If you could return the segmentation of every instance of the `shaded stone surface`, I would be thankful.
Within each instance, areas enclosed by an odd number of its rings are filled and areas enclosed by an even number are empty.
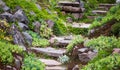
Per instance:
[[[4,9],[3,10],[3,11],[7,11],[11,9],[7,6],[6,5],[2,0],[0,0],[0,8]]]
[[[21,9],[20,9],[16,11],[14,15],[14,18],[19,22],[21,22],[27,24],[29,23],[28,19],[25,14],[23,10]]]
[[[32,36],[31,36],[26,32],[22,32],[26,41],[30,47],[32,44]]]
[[[13,24],[10,28],[10,34],[11,34],[13,38],[13,42],[16,44],[20,45],[22,47],[20,48],[26,49],[25,45],[26,43],[26,42],[21,32],[20,32],[15,24]]]
[[[38,33],[39,35],[40,31],[41,24],[37,21],[33,23],[34,27],[34,31]]]
[[[78,57],[79,55],[79,60],[82,62],[86,63],[93,59],[97,54],[97,51],[93,51],[92,49],[86,48],[81,48],[77,51],[79,52]]]
[[[0,14],[0,18],[3,19],[5,19],[9,22],[14,22],[15,20],[12,14],[7,12],[3,12],[5,13]]]
[[[46,23],[47,23],[49,28],[52,28],[54,26],[54,22],[51,20],[47,20]]]
[[[28,29],[28,26],[20,22],[18,22],[19,27],[24,31]]]
[[[46,54],[50,56],[57,57],[61,56],[66,53],[66,50],[64,49],[57,49],[50,47],[46,47],[48,48],[31,48],[31,50],[36,51],[34,52]]]

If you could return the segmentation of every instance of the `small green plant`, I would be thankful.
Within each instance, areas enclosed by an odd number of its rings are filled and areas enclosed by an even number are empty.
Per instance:
[[[30,56],[26,56],[24,59],[22,67],[22,70],[45,70],[45,65],[38,59],[34,57]]]
[[[32,43],[33,46],[38,47],[46,47],[50,45],[49,41],[46,39],[40,39],[34,38],[33,42]]]
[[[48,25],[45,24],[43,25],[41,25],[40,32],[41,37],[46,38],[51,38],[49,37],[53,34],[51,29],[46,26]]]
[[[70,58],[68,56],[64,55],[65,56],[61,56],[57,59],[62,63],[67,63],[68,62]]]
[[[77,45],[80,44],[84,42],[84,38],[80,35],[75,36],[74,38],[67,47],[67,52],[73,51],[72,50],[76,44]]]

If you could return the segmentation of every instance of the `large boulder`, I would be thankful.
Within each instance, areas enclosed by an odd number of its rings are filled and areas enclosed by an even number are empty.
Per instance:
[[[14,18],[12,14],[7,12],[3,12],[5,13],[0,14],[0,19],[5,19],[9,22],[14,22]]]
[[[18,29],[16,25],[14,24],[10,27],[10,31],[9,31],[13,38],[14,45],[15,44],[21,45],[19,46],[24,49],[25,51],[26,49],[26,47],[24,47],[26,43],[26,42],[23,35],[22,34]]]
[[[29,22],[27,17],[22,9],[20,9],[16,11],[14,15],[14,17],[18,22],[22,22],[23,23],[28,24]]]

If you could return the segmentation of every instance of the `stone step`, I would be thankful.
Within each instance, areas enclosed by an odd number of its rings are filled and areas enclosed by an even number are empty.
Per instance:
[[[93,10],[92,13],[94,14],[105,15],[106,15],[107,11],[99,10]]]
[[[63,64],[55,60],[51,59],[44,59],[40,58],[42,59],[38,59],[45,64],[45,65],[50,67],[51,65],[51,67],[54,66],[59,66]]]
[[[75,7],[79,7],[80,3],[79,5],[79,2],[75,2],[65,1],[60,1],[59,0],[58,5],[63,6],[70,6]]]
[[[67,70],[67,68],[62,66],[55,66],[51,67],[46,67],[46,70]]]
[[[46,65],[46,66],[45,70],[67,70],[65,66],[62,66],[62,63],[59,62],[55,60],[51,59],[44,59],[40,58],[42,59],[38,59]]]
[[[35,52],[36,53],[41,53],[49,55],[47,56],[57,57],[61,56],[66,53],[66,50],[64,49],[56,49],[51,47],[43,48],[36,48],[32,47],[31,49],[30,47],[30,50]]]
[[[91,24],[81,23],[74,23],[73,22],[72,27],[77,28],[89,28]]]
[[[115,4],[99,4],[99,6],[104,7],[111,7],[117,5]]]
[[[55,45],[56,46],[60,46],[65,47],[70,43],[73,38],[72,36],[62,36],[60,37],[54,37],[50,39],[50,43]]]
[[[101,10],[108,11],[109,9],[105,7],[98,7],[97,10]]]
[[[97,17],[99,16],[87,16],[87,18],[93,20]]]
[[[99,4],[99,7],[104,7],[108,9],[112,8],[110,7],[117,5],[115,4]]]
[[[63,12],[64,11],[68,13],[81,13],[85,10],[83,10],[84,8],[75,7],[69,6],[60,6],[56,8],[60,8]]]

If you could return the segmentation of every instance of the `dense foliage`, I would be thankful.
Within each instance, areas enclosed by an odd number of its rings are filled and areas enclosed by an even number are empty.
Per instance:
[[[23,52],[22,48],[18,47],[20,46],[9,44],[11,43],[5,42],[1,42],[4,40],[0,40],[0,62],[5,64],[9,64],[13,62],[14,58],[13,57],[13,53],[18,53],[16,54],[20,53],[19,54]]]
[[[27,56],[24,58],[24,62],[22,63],[24,63],[22,67],[22,70],[45,70],[45,66],[39,59],[35,58],[32,56]]]
[[[82,69],[83,70],[119,70],[120,68],[120,55],[112,55],[110,56],[109,56],[98,61],[97,61],[94,63],[89,64]]]
[[[72,50],[75,46],[76,45],[80,44],[84,42],[84,38],[80,35],[76,35],[78,36],[75,36],[73,40],[71,41],[67,47],[67,52],[73,51]]]

